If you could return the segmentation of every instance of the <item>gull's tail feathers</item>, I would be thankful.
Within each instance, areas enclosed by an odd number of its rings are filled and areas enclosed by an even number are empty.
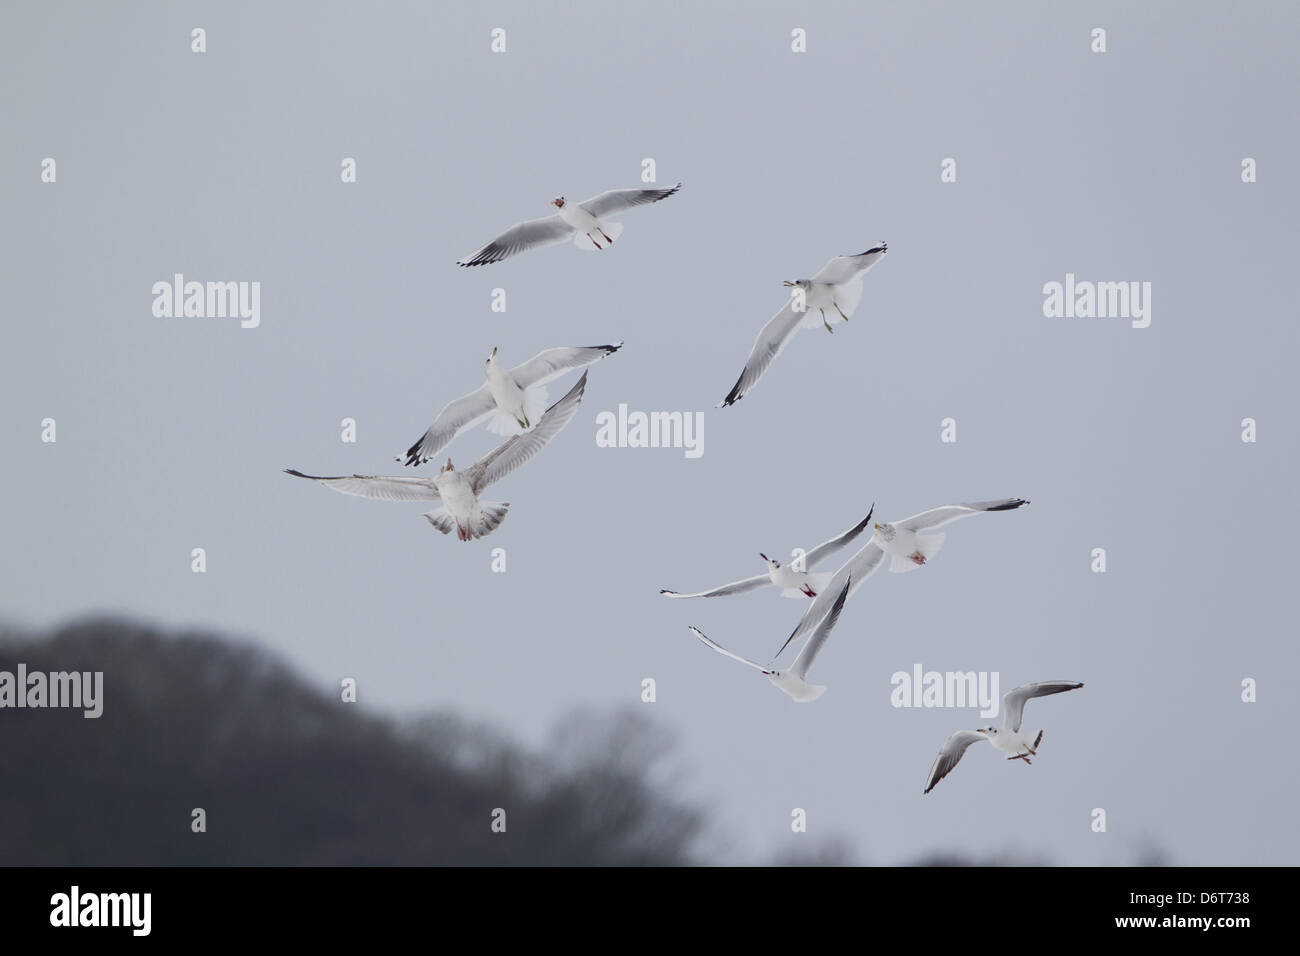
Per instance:
[[[527,428],[512,415],[497,408],[491,413],[486,427],[492,433],[508,437],[520,434],[536,425],[549,406],[547,389],[545,385],[535,385],[524,391],[523,411],[528,423]]]
[[[810,599],[820,594],[829,586],[834,574],[833,572],[809,573],[807,583],[812,589],[814,593],[810,595],[802,589],[796,588],[787,588],[780,591],[782,597],[797,599]]]
[[[445,507],[440,506],[424,514],[426,518],[433,527],[443,534],[449,534],[455,526],[454,521]]]
[[[891,555],[890,571],[896,573],[902,573],[914,570],[930,560],[942,548],[945,538],[944,532],[917,536],[917,552],[925,559],[919,563],[910,556],[902,557],[895,555]]]
[[[484,501],[478,503],[474,513],[466,524],[459,524],[451,515],[445,507],[440,506],[424,515],[431,525],[444,534],[449,534],[454,528],[460,541],[468,541],[487,536],[503,522],[510,504]]]
[[[575,231],[574,243],[578,248],[590,251],[597,251],[598,246],[602,248],[606,247],[613,241],[617,240],[623,232],[623,225],[618,222],[603,222],[604,235],[594,231],[591,239],[584,233]]]
[[[828,688],[824,685],[814,685],[790,673],[782,673],[778,675],[769,676],[769,680],[779,689],[785,693],[798,703],[805,703],[814,701],[821,697]]]

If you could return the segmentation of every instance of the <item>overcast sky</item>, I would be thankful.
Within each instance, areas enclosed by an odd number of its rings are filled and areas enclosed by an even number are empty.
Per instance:
[[[678,734],[688,790],[711,809],[726,838],[718,859],[742,863],[840,837],[866,862],[896,863],[934,852],[1017,853],[1059,863],[1125,864],[1152,845],[1180,864],[1297,863],[1291,735],[1299,717],[1294,599],[1296,432],[1297,13],[1294,4],[724,4],[157,3],[59,6],[22,1],[0,12],[0,289],[8,312],[0,358],[0,426],[7,445],[1,614],[32,626],[105,610],[256,638],[324,686],[355,676],[363,705],[398,714],[450,707],[535,743],[570,708],[639,705]],[[418,506],[348,499],[280,472],[387,473],[445,403],[475,388],[493,346],[513,365],[545,347],[624,341],[624,350],[593,367],[579,415],[540,456],[491,491],[513,507],[497,532],[469,545],[434,532]],[[740,654],[767,660],[805,608],[771,590],[708,601],[666,601],[657,589],[697,590],[761,572],[758,556],[811,547],[866,515],[895,519],[945,502],[1025,496],[1031,507],[959,523],[931,565],[907,576],[880,572],[855,594],[811,676],[829,692],[804,706],[690,638],[689,623]],[[975,709],[895,709],[889,677],[920,664],[926,670],[998,671],[1002,688],[1051,677],[1085,681],[1085,689],[1029,704],[1025,724],[1046,728],[1042,752],[1029,769],[980,747],[928,796],[921,794],[932,758],[951,731],[988,725]],[[883,239],[890,243],[847,326],[802,332],[743,402],[719,411],[759,328],[784,302],[782,283]],[[627,215],[622,239],[600,254],[560,245],[472,271],[454,265],[509,224],[549,213],[548,200],[639,184],[643,158],[680,194]],[[261,322],[153,316],[151,286],[180,272],[189,280],[261,282]],[[597,447],[595,417],[618,407],[704,413],[704,451]],[[1151,282],[1151,320],[1045,318],[1043,285],[1078,280]],[[465,465],[500,441],[479,427],[445,451]],[[792,809],[807,810],[808,833],[791,833]],[[357,160],[357,183],[339,181],[343,158]],[[206,29],[207,53],[191,53],[192,28]],[[341,442],[341,419],[356,419],[357,443]],[[207,573],[190,572],[194,547],[206,549]],[[490,311],[492,289],[507,290],[507,312]],[[657,702],[639,702],[645,677],[657,681]],[[41,443],[44,418],[57,420],[57,443]],[[1258,702],[1241,702],[1244,679],[1258,680]],[[1243,158],[1256,159],[1258,182],[1242,183]],[[494,27],[506,30],[506,53],[490,52]],[[956,420],[957,442],[940,442],[943,419]],[[1240,440],[1245,417],[1257,421],[1258,442]],[[57,182],[40,182],[44,158],[56,160]],[[807,53],[791,52],[793,29],[806,30]]]

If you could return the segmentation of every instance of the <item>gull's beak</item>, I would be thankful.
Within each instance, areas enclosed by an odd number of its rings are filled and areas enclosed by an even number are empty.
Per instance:
[[[793,281],[787,280],[783,280],[783,286],[788,287],[793,287],[797,285],[797,283]]]
[[[761,553],[760,554],[760,558],[766,562],[769,560],[765,554]]]
[[[497,355],[498,349],[497,347],[494,347],[491,354],[493,358]]]
[[[873,524],[874,530],[878,531],[881,530],[881,525],[878,523]]]

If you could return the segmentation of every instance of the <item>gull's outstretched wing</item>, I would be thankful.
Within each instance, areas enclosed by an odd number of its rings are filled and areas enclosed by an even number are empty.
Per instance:
[[[1015,510],[1030,503],[1026,500],[1017,498],[1004,499],[942,506],[914,515],[895,523],[896,527],[915,532],[933,529],[965,517],[984,512]]]
[[[1007,692],[1003,697],[1003,725],[1005,729],[1019,733],[1021,727],[1024,705],[1030,699],[1059,693],[1083,687],[1082,683],[1058,680],[1053,680],[1022,685]]]
[[[556,436],[573,417],[581,401],[587,379],[585,371],[580,379],[568,393],[548,409],[533,429],[525,433],[512,437],[466,470],[466,477],[476,494],[533,458]]]
[[[756,576],[738,581],[705,591],[688,594],[684,594],[667,589],[660,589],[660,594],[673,598],[689,598],[722,596],[742,593],[759,588],[772,582],[767,572]]]
[[[856,255],[834,257],[812,278],[812,282],[838,284],[846,282],[870,268],[887,252],[887,246],[883,241],[864,252]]]
[[[805,567],[810,569],[826,556],[842,548],[854,540],[867,526],[871,522],[874,511],[874,503],[869,513],[860,523],[842,534],[819,545],[805,554]]]
[[[572,233],[573,229],[556,214],[545,218],[527,221],[517,224],[466,258],[456,263],[461,266],[475,266],[498,262],[527,250],[562,241]]]
[[[806,680],[808,670],[826,642],[839,617],[850,590],[852,582],[850,578],[841,588],[830,611],[794,660],[789,672],[802,680]]]
[[[511,370],[509,374],[520,388],[526,388],[546,383],[567,371],[589,365],[620,349],[623,343],[590,347],[562,347],[549,349],[542,352]]]
[[[985,735],[971,731],[958,731],[948,738],[932,765],[923,793],[929,793],[939,781],[955,767],[969,746],[979,741],[988,739]]]
[[[726,656],[766,673],[769,672],[767,668],[746,658],[740,656],[724,648],[709,638],[697,628],[693,626],[689,626],[689,630],[701,641],[716,651]]]
[[[491,413],[496,405],[485,383],[474,391],[449,403],[441,410],[433,423],[419,440],[406,451],[406,465],[419,465],[427,461],[460,433]]]
[[[595,218],[599,218],[615,215],[635,206],[657,202],[676,193],[683,186],[680,182],[670,188],[654,189],[629,189],[609,190],[578,204]]]
[[[874,543],[868,543],[837,571],[829,584],[815,598],[783,646],[777,653],[778,657],[790,644],[814,628],[827,616],[841,589],[845,588],[851,580],[850,594],[855,591],[879,568],[885,553]]]
[[[288,474],[317,481],[330,488],[341,493],[377,500],[398,501],[428,501],[439,500],[440,495],[432,479],[400,476],[374,476],[360,475],[329,477],[307,475],[294,469],[284,469]]]
[[[794,296],[762,327],[755,341],[740,377],[718,408],[732,405],[747,393],[781,353],[790,339],[798,329],[806,314],[794,311]]]

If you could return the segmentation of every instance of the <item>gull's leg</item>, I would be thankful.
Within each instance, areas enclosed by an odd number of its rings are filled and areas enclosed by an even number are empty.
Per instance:
[[[589,232],[585,234],[593,243],[598,250],[602,248],[600,244],[596,242]]]
[[[605,238],[607,243],[612,244],[613,240],[605,233],[603,229],[599,229],[603,237]]]
[[[848,318],[839,307],[837,303],[833,301],[832,303],[836,310],[847,323]]]
[[[802,589],[804,594],[809,597],[816,597],[816,593],[809,585],[805,584]]]
[[[909,556],[911,561],[918,565],[924,565],[926,562],[926,557],[918,551]]]
[[[831,327],[827,321],[825,315],[824,308],[819,310],[825,327],[829,334],[834,332]]]

